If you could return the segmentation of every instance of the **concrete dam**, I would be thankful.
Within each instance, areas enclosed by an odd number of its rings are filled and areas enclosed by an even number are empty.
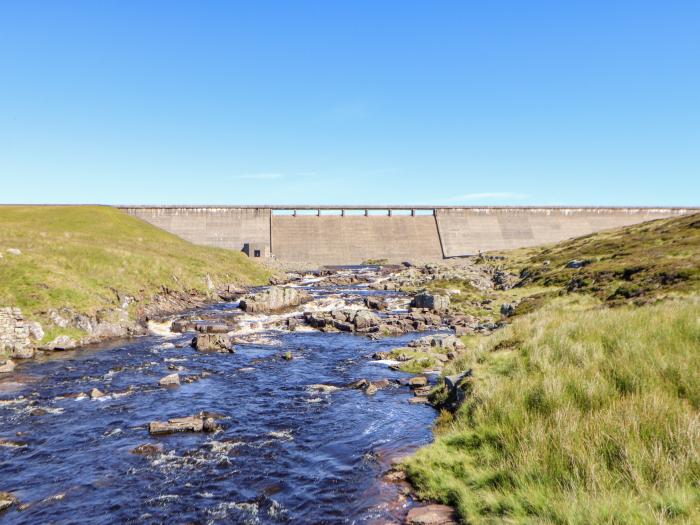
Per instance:
[[[699,212],[699,208],[604,208],[582,207],[439,207],[415,206],[121,206],[121,210],[194,243],[245,252],[252,257],[273,257],[282,261],[321,264],[355,264],[372,259],[386,259],[390,262],[427,262],[497,250],[525,247],[561,241],[595,232],[657,219]]]

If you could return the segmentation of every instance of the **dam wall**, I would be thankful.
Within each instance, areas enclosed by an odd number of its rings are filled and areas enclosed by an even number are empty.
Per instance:
[[[434,216],[272,216],[272,252],[278,259],[286,261],[310,261],[323,264],[340,264],[357,263],[371,259],[387,259],[392,262],[411,261],[431,261],[440,260],[443,256]]]
[[[513,208],[509,207],[497,208],[474,208],[436,209],[436,217],[443,245],[444,257],[455,257],[489,251],[519,248],[558,242],[592,233],[661,218],[671,217],[683,214],[693,210],[674,208],[561,208],[543,207]]]
[[[259,208],[162,206],[164,207],[119,207],[122,211],[141,219],[193,243],[241,251],[246,243],[269,245],[271,228],[271,209]]]
[[[476,254],[480,252],[518,248],[556,242],[600,231],[662,218],[700,212],[699,208],[603,208],[581,207],[517,207],[337,206],[300,206],[294,207],[248,206],[120,206],[123,211],[195,243],[240,251],[247,247],[249,255],[271,256],[282,261],[315,264],[357,264],[370,259],[386,259],[391,262],[425,262]]]

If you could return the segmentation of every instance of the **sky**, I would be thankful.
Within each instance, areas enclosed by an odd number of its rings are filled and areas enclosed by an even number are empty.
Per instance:
[[[218,1],[8,0],[0,2],[0,203],[197,204],[323,204],[700,206],[700,1],[548,1],[282,0]]]

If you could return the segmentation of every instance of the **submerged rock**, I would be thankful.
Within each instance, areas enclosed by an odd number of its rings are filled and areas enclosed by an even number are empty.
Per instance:
[[[14,505],[18,505],[19,501],[17,497],[8,492],[0,492],[0,512],[4,511]]]
[[[131,453],[139,455],[143,455],[148,456],[157,455],[162,453],[164,449],[163,445],[159,443],[155,444],[149,443],[144,444],[140,445],[131,450]]]

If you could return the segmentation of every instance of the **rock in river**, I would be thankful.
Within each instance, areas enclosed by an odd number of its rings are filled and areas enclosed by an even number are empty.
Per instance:
[[[161,386],[179,386],[180,382],[179,373],[174,373],[165,376],[158,381]]]
[[[192,341],[191,345],[201,352],[234,352],[234,348],[230,337],[222,334],[198,334]]]
[[[218,427],[213,417],[208,417],[202,413],[198,415],[170,419],[166,422],[154,421],[149,424],[149,433],[154,435],[163,434],[168,434],[182,432],[214,432]]]
[[[294,288],[278,286],[272,286],[266,290],[253,294],[245,296],[240,302],[240,308],[248,313],[268,313],[282,310],[291,307],[300,305],[311,300],[311,296],[304,291]]]
[[[0,512],[4,511],[10,507],[19,503],[18,499],[10,493],[6,492],[0,492]]]
[[[164,449],[163,445],[159,443],[155,444],[149,443],[144,444],[140,445],[131,450],[131,453],[139,455],[144,455],[148,456],[157,455],[162,453]]]
[[[5,360],[0,360],[0,373],[9,373],[13,371],[15,367],[15,363],[12,360],[9,359]]]

